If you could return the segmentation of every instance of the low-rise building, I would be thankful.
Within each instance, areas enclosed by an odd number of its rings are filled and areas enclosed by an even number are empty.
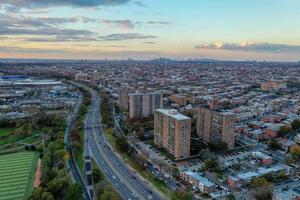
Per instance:
[[[265,154],[259,151],[254,151],[256,152],[252,152],[252,157],[259,160],[262,165],[268,165],[272,164],[273,161],[271,156]]]
[[[274,191],[273,194],[273,200],[300,200],[300,188],[297,188],[295,189],[282,190]]]
[[[198,189],[203,193],[210,193],[214,192],[216,188],[215,189],[216,185],[215,184],[206,178],[196,173],[192,172],[187,172],[186,174],[187,180],[185,181],[187,181]]]
[[[179,105],[180,106],[186,106],[187,104],[187,98],[185,96],[179,95],[171,95],[169,98],[171,101]]]
[[[266,82],[261,85],[261,89],[264,91],[274,90],[285,89],[287,88],[287,83],[283,81],[268,81],[270,82]]]
[[[234,175],[228,177],[227,179],[227,183],[229,187],[234,188],[240,187],[248,183],[250,183],[251,180],[256,177],[260,177],[267,174],[272,173],[284,172],[285,174],[290,175],[291,171],[291,167],[288,166],[283,164],[278,164],[276,165],[275,165],[267,167],[260,167],[256,170],[244,172]]]

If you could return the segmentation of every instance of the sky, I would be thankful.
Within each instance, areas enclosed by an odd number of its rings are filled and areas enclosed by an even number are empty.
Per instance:
[[[0,58],[38,58],[61,59],[151,59],[157,57],[168,57],[177,59],[198,58],[208,58],[228,60],[261,60],[284,61],[300,61],[300,0],[294,0],[0,0]]]

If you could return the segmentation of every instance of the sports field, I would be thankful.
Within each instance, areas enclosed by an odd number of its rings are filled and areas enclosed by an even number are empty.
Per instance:
[[[0,155],[0,200],[21,200],[26,199],[30,195],[32,191],[35,173],[38,157],[38,153],[34,152],[19,152],[21,153],[16,153],[4,155]]]

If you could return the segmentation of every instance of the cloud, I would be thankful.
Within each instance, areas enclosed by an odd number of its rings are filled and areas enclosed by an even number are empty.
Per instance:
[[[94,32],[88,30],[78,29],[71,29],[63,28],[62,24],[63,25],[69,23],[82,22],[84,23],[93,20],[85,17],[39,17],[35,18],[26,16],[11,14],[0,14],[0,35],[6,36],[10,35],[11,36],[30,35],[32,37],[23,40],[35,42],[53,42],[72,41],[76,41],[97,40]],[[46,38],[34,37],[36,36],[46,36]]]
[[[35,42],[45,42],[49,43],[54,42],[75,42],[92,41],[100,41],[96,38],[91,36],[80,36],[74,35],[58,35],[54,37],[45,37],[23,38],[19,38],[24,41]]]
[[[4,27],[0,29],[0,35],[48,35],[67,36],[90,36],[94,34],[93,32],[86,30],[70,29],[52,28],[54,27],[48,28],[33,29],[27,28],[18,28]]]
[[[37,15],[44,14],[48,14],[49,13],[49,9],[48,9],[42,8],[44,9],[31,9],[27,11],[27,13],[32,14],[39,14]]]
[[[156,42],[148,41],[142,43],[146,44],[156,44]]]
[[[106,6],[110,6],[121,5],[129,2],[131,0],[1,0],[0,5],[3,4],[7,4],[18,7],[33,8],[53,7],[60,6],[65,6],[86,7]]]
[[[100,46],[97,47],[105,47],[118,48],[125,48],[128,46],[122,45],[104,45]]]
[[[98,37],[102,40],[105,41],[119,41],[126,40],[143,39],[148,39],[157,38],[157,36],[147,35],[145,35],[137,33],[129,33],[125,34],[112,34]]]
[[[13,13],[9,13],[1,14],[0,12],[0,24],[3,28],[3,26],[10,27],[23,27],[34,26],[38,28],[43,27],[47,27],[60,25],[68,23],[72,23],[81,22],[85,23],[89,22],[93,22],[94,20],[90,18],[82,16],[66,17],[51,17],[47,16],[33,17],[21,15],[11,14]]]
[[[138,6],[147,8],[148,6],[142,2],[140,1],[134,1],[132,2]]]
[[[239,44],[233,43],[212,43],[210,44],[204,44],[196,46],[195,49],[219,49],[235,51],[249,51],[260,52],[279,53],[289,52],[292,53],[296,53],[300,52],[300,45],[277,44],[265,43],[243,43]]]
[[[125,29],[133,29],[134,27],[134,23],[130,20],[112,20],[106,19],[102,19],[98,21],[101,23],[110,25],[114,25],[120,28]]]
[[[0,52],[5,53],[37,53],[46,54],[63,53],[67,53],[70,51],[64,50],[49,49],[35,48],[16,47],[4,46],[0,46]]]
[[[167,21],[148,21],[147,24],[158,25],[168,25],[172,23],[173,22]]]

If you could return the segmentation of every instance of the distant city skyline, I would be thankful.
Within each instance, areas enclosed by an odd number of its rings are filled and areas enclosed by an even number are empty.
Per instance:
[[[82,0],[45,0],[41,1],[35,0],[0,0],[0,58],[32,58],[55,59],[125,59],[129,58],[138,59],[150,59],[162,56],[177,59],[198,58],[202,57],[225,60],[249,60],[300,61],[300,29],[299,25],[300,17],[299,9],[300,1],[288,0],[284,1],[264,0],[254,0],[250,1],[230,0],[223,1],[215,0],[200,1],[190,0],[183,1],[177,0]]]

